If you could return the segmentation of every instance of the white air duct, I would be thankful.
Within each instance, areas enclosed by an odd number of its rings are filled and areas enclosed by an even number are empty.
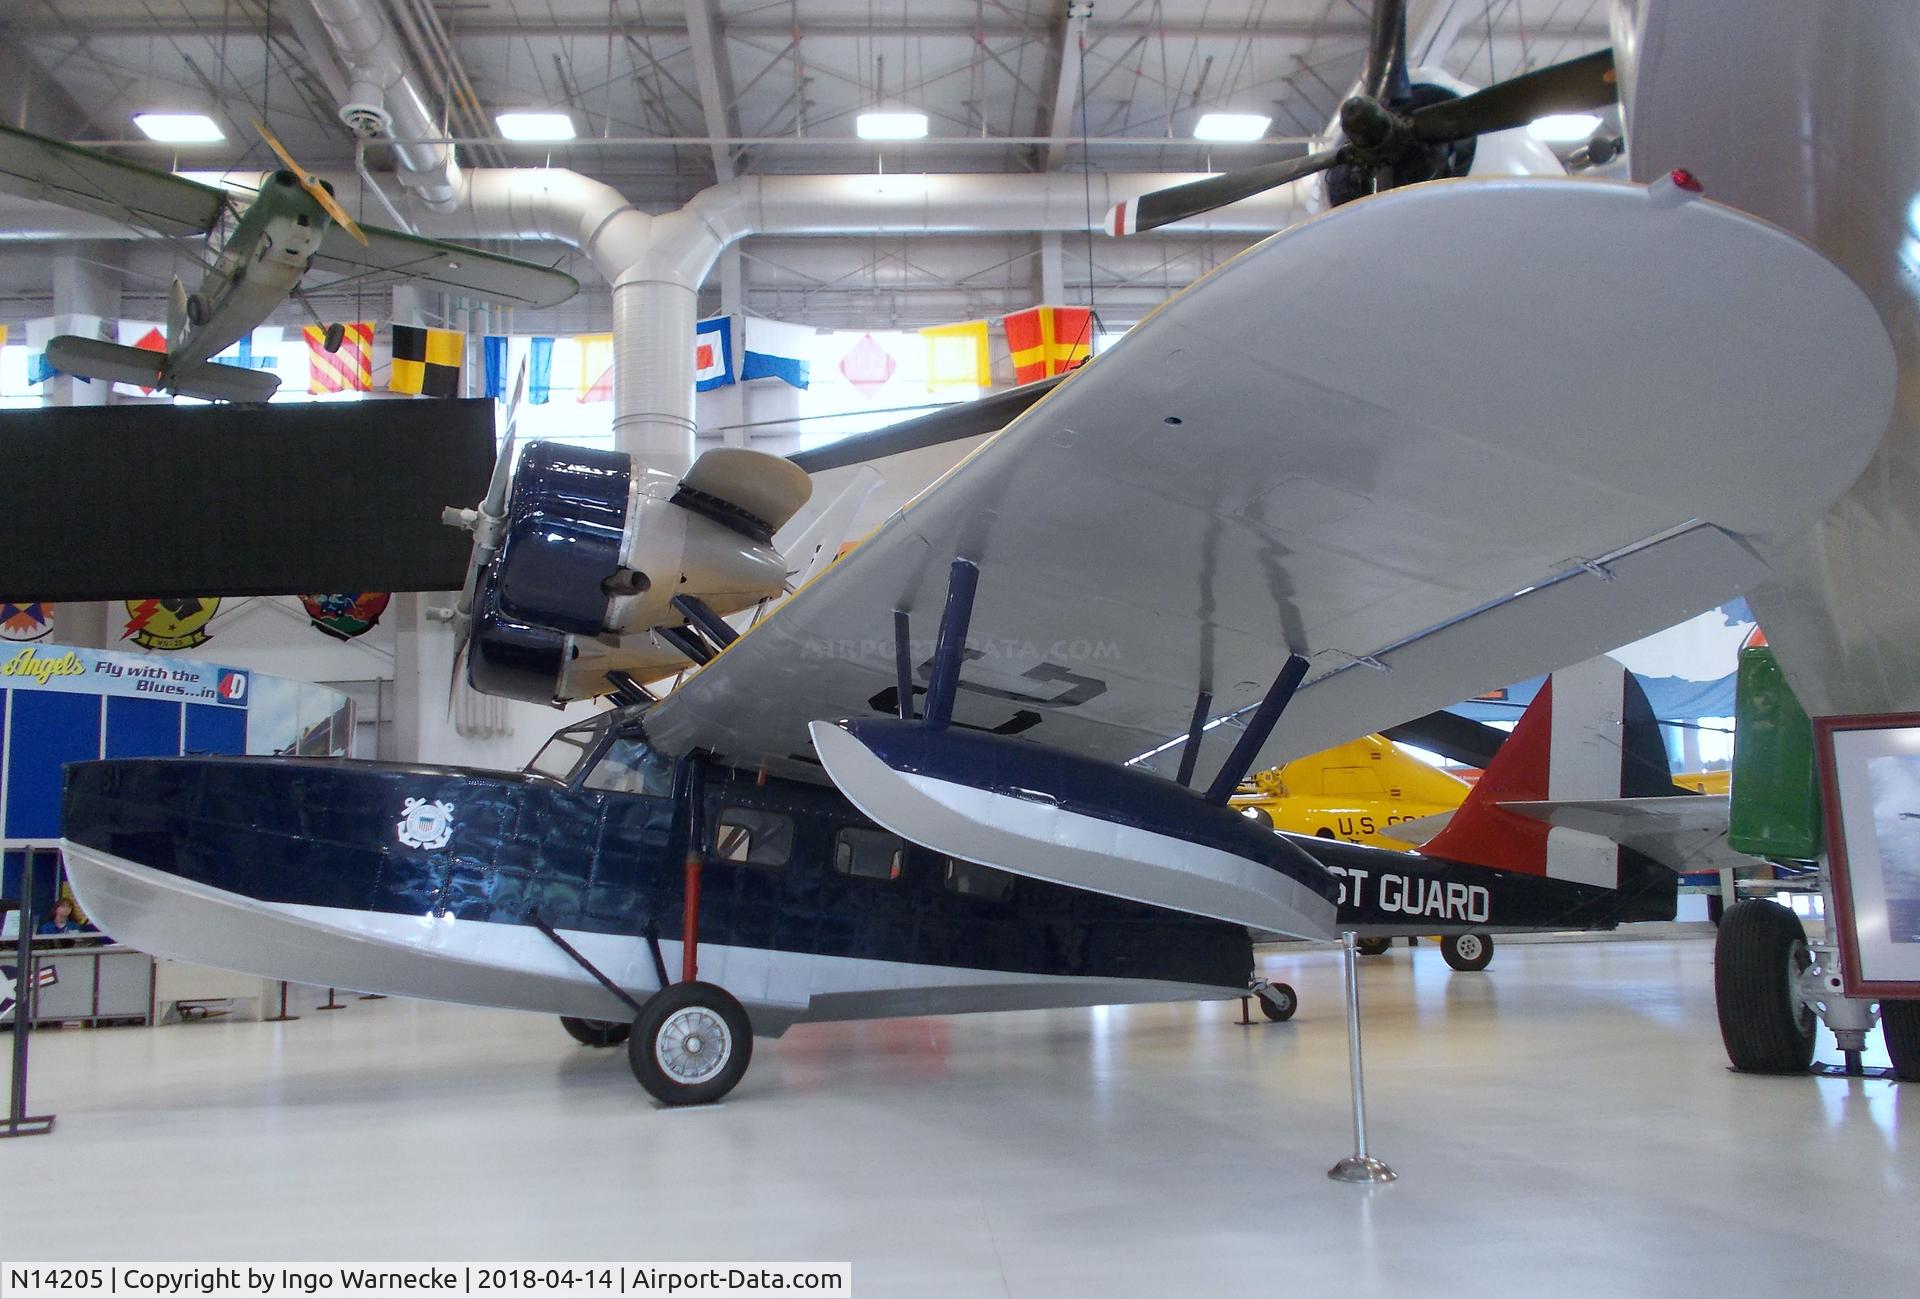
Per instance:
[[[350,83],[347,99],[339,107],[340,118],[363,139],[383,137],[411,141],[433,140],[444,133],[405,67],[399,42],[374,0],[311,0],[312,8],[334,44]],[[460,171],[451,142],[440,140],[430,143],[393,143],[398,179],[434,211],[450,211],[456,201]]]

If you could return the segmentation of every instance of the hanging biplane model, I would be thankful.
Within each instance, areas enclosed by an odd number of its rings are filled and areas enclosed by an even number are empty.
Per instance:
[[[265,175],[258,193],[242,207],[233,191],[0,125],[0,190],[120,219],[162,238],[218,242],[198,288],[190,292],[177,276],[171,282],[163,352],[73,335],[56,336],[46,343],[47,362],[61,372],[212,400],[264,402],[279,388],[278,376],[212,359],[265,321],[290,296],[298,296],[302,279],[314,266],[369,284],[405,279],[506,306],[552,306],[574,295],[579,285],[563,271],[487,252],[356,222],[335,199],[330,183],[302,169],[277,139],[255,123],[283,166]],[[343,326],[326,323],[325,346],[336,352],[343,342]]]
[[[1342,928],[1595,924],[1672,911],[1672,877],[1605,840],[1479,802],[1423,858],[1271,834],[1227,806],[1241,777],[1668,626],[1768,579],[1767,544],[1803,532],[1872,456],[1894,397],[1893,351],[1877,313],[1850,280],[1798,239],[1706,198],[1682,172],[1651,185],[1534,177],[1391,186],[1268,239],[1174,297],[837,561],[774,546],[810,495],[792,464],[741,450],[709,451],[677,482],[617,453],[535,443],[460,522],[476,533],[472,569],[456,610],[475,687],[540,703],[609,696],[616,706],[588,726],[559,731],[522,774],[290,759],[142,759],[71,767],[64,811],[68,871],[88,913],[119,938],[158,953],[313,983],[558,1013],[583,1041],[626,1042],[634,1073],[665,1103],[710,1102],[739,1082],[756,1036],[811,1019],[1243,995],[1252,972],[1251,933],[1322,939]],[[1618,746],[1547,738],[1545,779],[1622,793],[1629,773]],[[1362,89],[1378,102],[1402,40],[1377,31]],[[763,610],[743,633],[726,614]]]

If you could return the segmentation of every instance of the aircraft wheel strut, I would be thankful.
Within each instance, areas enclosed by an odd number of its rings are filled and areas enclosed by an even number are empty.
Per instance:
[[[610,1048],[626,1042],[631,1032],[631,1025],[615,1021],[560,1016],[560,1023],[567,1033],[582,1045],[595,1048]]]
[[[1459,971],[1474,972],[1486,969],[1493,957],[1494,945],[1491,935],[1475,932],[1443,936],[1441,943],[1443,957],[1451,968]]]
[[[730,993],[714,984],[696,981],[670,985],[648,1000],[634,1021],[628,1043],[629,1063],[639,1083],[660,1103],[675,1106],[713,1103],[727,1095],[745,1074],[752,1054],[752,1034],[746,1011]]]

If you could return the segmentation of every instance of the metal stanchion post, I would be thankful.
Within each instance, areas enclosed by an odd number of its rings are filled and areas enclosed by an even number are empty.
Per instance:
[[[33,853],[27,852],[22,865],[19,905],[19,929],[17,942],[10,1101],[7,1119],[0,1127],[0,1138],[45,1134],[52,1130],[55,1120],[53,1115],[30,1116],[26,1114],[29,1049],[36,985],[33,966],[33,920],[32,897]]]
[[[337,1003],[334,988],[328,987],[328,1001],[314,1009],[321,1011],[334,1011],[346,1008],[344,1003]]]
[[[1367,1145],[1355,935],[1350,930],[1342,935],[1353,1118],[1354,1153],[1338,1161],[1327,1173],[1332,1180],[1365,1184],[1389,1182],[1398,1176],[1385,1162],[1369,1155]]]

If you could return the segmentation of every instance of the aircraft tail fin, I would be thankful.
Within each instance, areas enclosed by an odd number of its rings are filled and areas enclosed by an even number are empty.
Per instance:
[[[1422,850],[1428,856],[1611,888],[1622,886],[1624,853],[1635,859],[1629,869],[1636,877],[1642,874],[1640,855],[1601,835],[1545,822],[1516,809],[1518,805],[1655,797],[1682,792],[1673,784],[1659,728],[1641,686],[1618,662],[1604,656],[1555,673],[1542,687],[1457,813]]]

